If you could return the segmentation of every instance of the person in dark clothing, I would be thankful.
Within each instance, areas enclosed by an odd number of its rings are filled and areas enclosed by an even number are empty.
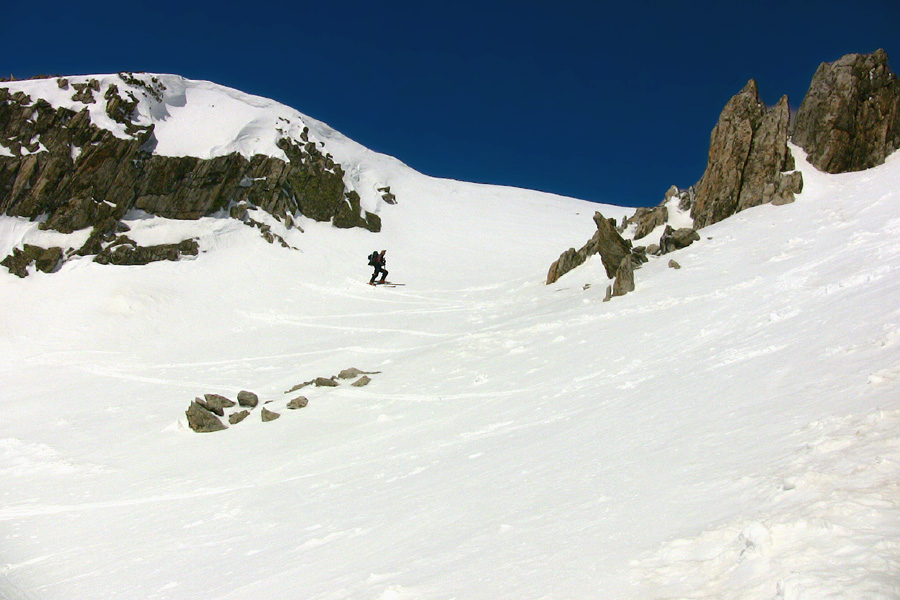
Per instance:
[[[370,285],[375,285],[377,276],[381,273],[382,277],[378,283],[385,283],[388,272],[384,267],[386,263],[385,254],[387,250],[383,250],[379,253],[373,253],[373,259],[370,264],[374,267],[375,270],[369,282]]]

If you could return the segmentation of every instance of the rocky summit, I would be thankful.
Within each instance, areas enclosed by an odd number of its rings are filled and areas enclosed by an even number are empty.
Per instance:
[[[156,125],[167,117],[168,103],[184,102],[169,98],[165,83],[155,76],[122,73],[115,77],[89,78],[76,82],[65,78],[47,79],[43,86],[17,90],[12,84],[0,85],[0,214],[42,221],[40,227],[64,233],[90,229],[90,236],[74,254],[102,256],[101,262],[116,264],[143,264],[149,260],[171,259],[171,252],[134,250],[133,244],[124,252],[116,241],[124,215],[135,209],[170,219],[194,219],[215,214],[225,214],[235,205],[259,207],[290,227],[298,214],[342,228],[360,227],[377,233],[381,227],[380,217],[362,209],[358,193],[346,185],[344,168],[311,136],[308,126],[296,135],[281,135],[276,142],[282,156],[234,152],[208,157],[159,155]],[[65,106],[49,101],[34,91],[66,100]],[[109,249],[114,244],[121,248],[114,252]],[[133,261],[125,255],[141,255]]]

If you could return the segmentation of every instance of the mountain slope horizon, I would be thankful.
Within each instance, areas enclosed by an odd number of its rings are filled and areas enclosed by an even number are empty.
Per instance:
[[[0,416],[0,471],[5,482],[0,518],[0,598],[369,598],[383,600],[466,598],[802,598],[838,595],[897,598],[895,566],[900,558],[900,444],[900,312],[892,301],[900,290],[899,154],[867,172],[823,175],[791,148],[806,185],[793,204],[756,206],[705,228],[696,244],[645,264],[636,292],[604,303],[605,268],[597,255],[550,286],[544,283],[546,268],[563,247],[577,245],[594,230],[593,211],[617,218],[627,210],[530,191],[428,178],[393,161],[365,155],[357,176],[363,191],[388,183],[399,204],[369,204],[386,224],[380,233],[299,217],[296,228],[254,212],[295,249],[269,244],[238,220],[207,216],[188,221],[134,213],[126,218],[133,239],[147,245],[196,237],[202,250],[196,257],[138,267],[114,267],[80,259],[24,279],[0,272],[0,350],[8,359],[0,373],[5,408]],[[218,393],[233,399],[246,389],[279,419],[265,423],[256,413],[220,432],[199,435],[188,428],[184,412],[195,397]],[[1,252],[25,240],[58,243],[67,236],[20,217],[0,217]],[[371,373],[368,386],[293,387],[351,367]],[[367,286],[366,254],[386,248],[392,289]],[[252,147],[253,127],[228,137]],[[301,393],[309,404],[297,411],[286,405]],[[376,173],[365,169],[369,159],[388,164]]]

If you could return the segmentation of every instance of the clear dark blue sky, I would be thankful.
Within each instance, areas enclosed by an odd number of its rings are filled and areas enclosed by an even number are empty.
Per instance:
[[[23,78],[42,73],[63,75],[131,71],[163,72],[212,81],[280,101],[324,122],[373,150],[393,155],[423,173],[442,177],[531,188],[597,201],[636,206],[657,204],[670,184],[686,187],[698,181],[705,166],[710,133],[724,104],[752,77],[758,80],[764,102],[774,104],[785,93],[796,110],[820,61],[833,61],[846,53],[887,49],[896,73],[900,62],[900,0],[727,2],[700,0],[677,2],[629,0],[616,2],[419,0],[415,2],[314,1],[201,2],[158,0],[35,3],[13,0],[0,5],[1,74]]]

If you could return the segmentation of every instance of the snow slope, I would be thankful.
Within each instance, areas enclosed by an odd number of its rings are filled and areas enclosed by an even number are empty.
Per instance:
[[[427,178],[393,160],[357,151],[360,181],[389,181],[401,204],[378,207],[385,226],[380,234],[300,220],[304,232],[278,230],[298,251],[265,243],[254,230],[225,219],[176,222],[136,215],[129,224],[139,244],[198,234],[204,251],[197,259],[132,268],[70,260],[59,273],[18,278],[0,273],[0,391],[0,599],[404,599],[900,598],[900,248],[900,153],[875,170],[835,176],[820,174],[798,157],[806,188],[791,206],[759,206],[703,230],[701,242],[639,269],[636,292],[604,304],[605,273],[598,257],[546,287],[546,270],[564,248],[582,245],[594,230],[593,210],[620,218],[624,210],[534,192]],[[185,427],[184,411],[195,395],[254,390],[282,418],[263,424],[256,415],[224,432],[198,435]],[[366,387],[311,388],[285,395],[296,384],[350,367],[379,372]],[[0,250],[51,234],[15,218],[0,218]],[[384,247],[395,288],[369,287],[365,255]],[[302,392],[310,406],[290,412],[285,403]]]

